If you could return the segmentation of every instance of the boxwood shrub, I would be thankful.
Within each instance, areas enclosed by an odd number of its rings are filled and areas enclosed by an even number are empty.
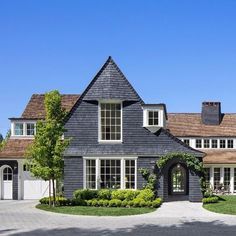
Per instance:
[[[209,204],[216,203],[220,200],[219,199],[217,196],[213,196],[211,197],[203,198],[202,200],[203,204]]]

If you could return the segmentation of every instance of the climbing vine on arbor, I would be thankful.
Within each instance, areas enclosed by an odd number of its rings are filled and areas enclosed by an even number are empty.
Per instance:
[[[153,190],[153,191],[155,190],[155,186],[157,181],[157,177],[156,174],[152,173],[154,174],[150,173],[150,170],[146,168],[140,168],[139,171],[144,179],[146,180],[146,185],[145,183],[144,188]]]
[[[194,156],[190,154],[184,153],[171,153],[160,157],[156,163],[157,167],[161,170],[169,161],[175,158],[177,158],[181,160],[186,164],[188,168],[200,177],[200,181],[201,189],[203,193],[206,191],[205,174],[205,173],[202,162],[201,162]]]

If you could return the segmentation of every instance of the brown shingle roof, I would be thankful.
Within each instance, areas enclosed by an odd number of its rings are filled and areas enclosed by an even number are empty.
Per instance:
[[[203,151],[208,154],[203,158],[203,163],[206,164],[236,164],[236,151],[230,151],[226,150],[222,151],[216,151],[211,150],[207,151]]]
[[[231,136],[236,136],[236,114],[229,114],[231,113],[224,114],[222,121],[219,125],[204,125],[201,121],[201,114],[199,113],[168,113],[168,118],[167,127],[174,136],[181,137],[191,137],[189,136],[196,137],[200,136],[203,137],[209,137],[224,136],[228,137]]]
[[[45,118],[45,114],[44,101],[45,95],[43,94],[33,94],[24,111],[22,114],[21,118],[28,119],[43,119]],[[76,94],[78,95],[66,94],[68,95],[61,95],[62,97],[62,107],[64,107],[65,108],[67,112],[69,112],[73,106],[74,106],[78,99],[79,99],[80,95]]]
[[[0,153],[0,159],[7,158],[13,158],[11,159],[18,158],[24,158],[25,152],[27,148],[33,141],[32,139],[9,139],[6,144],[3,148],[1,152]]]

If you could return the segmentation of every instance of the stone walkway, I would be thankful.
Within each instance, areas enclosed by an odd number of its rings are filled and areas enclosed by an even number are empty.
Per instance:
[[[125,235],[146,235],[171,235],[192,236],[197,235],[201,236],[216,235],[231,236],[236,235],[236,216],[223,215],[209,212],[202,208],[201,203],[177,202],[172,202],[164,203],[161,208],[154,212],[149,214],[135,216],[113,217],[76,216],[66,215],[47,212],[35,209],[36,201],[0,201],[0,235],[45,235],[58,235],[62,236],[73,235],[112,235],[116,236]]]

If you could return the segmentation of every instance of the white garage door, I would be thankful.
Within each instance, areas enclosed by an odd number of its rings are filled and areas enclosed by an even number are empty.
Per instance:
[[[30,175],[30,172],[26,171],[24,171],[24,179],[23,183],[24,187],[24,199],[40,199],[40,198],[48,196],[49,184],[49,182],[47,181],[42,180],[38,179],[35,178]]]

